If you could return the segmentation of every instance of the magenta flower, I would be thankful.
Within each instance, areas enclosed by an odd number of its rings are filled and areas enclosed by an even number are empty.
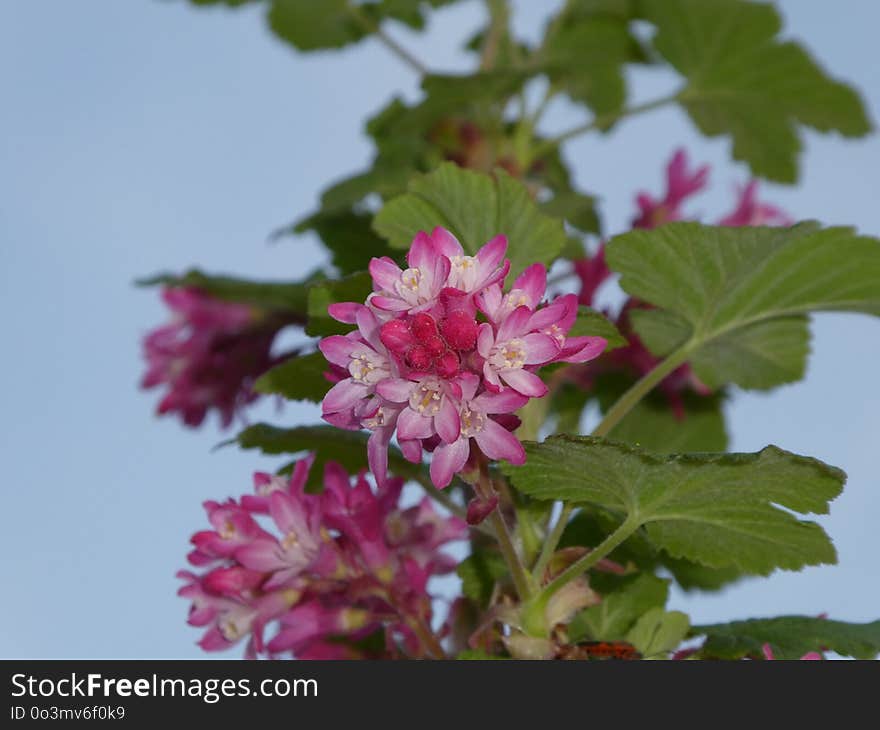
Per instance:
[[[249,306],[219,300],[193,288],[165,288],[161,295],[174,314],[172,322],[151,332],[144,338],[143,349],[148,368],[140,385],[147,390],[162,385],[168,389],[156,408],[159,414],[177,412],[185,424],[192,427],[200,425],[210,409],[218,410],[223,428],[229,426],[235,416],[259,396],[251,387],[255,379],[278,361],[269,353],[276,334],[286,322],[282,317],[269,316]]]
[[[536,372],[540,366],[557,361],[580,363],[599,356],[607,342],[599,337],[567,337],[577,315],[577,297],[569,294],[541,307],[546,290],[546,268],[539,263],[528,267],[505,293],[503,284],[511,263],[503,258],[508,244],[504,236],[496,236],[470,257],[451,233],[439,227],[430,234],[418,233],[407,256],[409,268],[403,271],[389,259],[373,259],[370,266],[375,288],[365,303],[338,303],[330,306],[330,316],[359,328],[353,333],[325,338],[319,346],[339,378],[321,403],[324,419],[344,429],[366,428],[372,432],[368,445],[369,465],[379,484],[386,484],[387,448],[395,435],[405,458],[418,463],[424,451],[434,452],[430,473],[435,486],[445,487],[467,462],[474,442],[480,454],[521,464],[525,452],[512,433],[519,421],[512,414],[532,397],[542,397],[548,390]]]
[[[527,397],[511,389],[505,389],[497,393],[486,391],[477,396],[480,379],[475,375],[469,374],[460,378],[460,397],[456,403],[459,428],[458,437],[453,441],[446,441],[435,448],[430,468],[432,482],[439,488],[446,487],[451,481],[454,474],[462,470],[469,457],[471,438],[475,441],[481,452],[491,459],[497,460],[504,459],[517,466],[525,463],[526,456],[522,445],[512,433],[492,419],[493,415],[510,413],[524,406],[529,401]]]
[[[473,294],[505,278],[510,268],[510,262],[504,258],[508,244],[505,236],[499,235],[488,242],[473,256],[466,255],[459,241],[446,229],[437,226],[431,234],[431,239],[435,252],[450,260],[450,268],[446,286],[457,289],[468,294]]]
[[[327,463],[324,476],[325,488],[321,495],[304,492],[312,456],[295,464],[290,480],[258,473],[254,478],[256,493],[223,503],[207,502],[205,506],[213,529],[193,535],[194,551],[188,556],[191,563],[206,570],[202,575],[182,570],[178,575],[186,582],[178,593],[191,601],[189,623],[206,629],[199,643],[207,651],[221,650],[247,639],[246,656],[292,654],[299,658],[342,658],[367,656],[360,640],[382,632],[387,652],[421,657],[426,651],[414,626],[430,632],[431,611],[430,578],[453,571],[457,561],[442,552],[443,545],[463,538],[467,528],[461,520],[439,516],[427,501],[403,510],[399,504],[402,480],[393,479],[373,490],[362,474],[353,483],[339,464]],[[275,632],[265,641],[267,631]]]
[[[652,228],[668,222],[680,220],[682,216],[681,207],[685,201],[705,187],[709,172],[709,166],[705,165],[692,172],[688,172],[688,159],[684,149],[677,149],[667,167],[667,188],[665,197],[661,200],[654,199],[650,194],[642,192],[637,195],[637,204],[641,212],[632,222],[633,228]]]
[[[783,210],[773,205],[759,202],[757,198],[758,180],[753,180],[739,190],[739,199],[733,211],[719,221],[717,225],[728,226],[756,226],[773,225],[786,226],[792,225],[793,221]]]

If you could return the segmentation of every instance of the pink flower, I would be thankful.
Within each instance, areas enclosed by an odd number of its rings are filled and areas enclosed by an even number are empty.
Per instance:
[[[381,631],[387,651],[421,657],[426,651],[412,626],[430,628],[431,614],[430,578],[452,571],[457,563],[440,548],[465,536],[466,526],[461,520],[439,516],[426,501],[404,510],[398,505],[403,481],[396,478],[373,490],[362,474],[353,483],[339,464],[327,463],[324,476],[325,488],[321,495],[306,493],[304,487],[312,460],[312,456],[295,464],[290,480],[255,474],[256,494],[223,503],[207,502],[206,507],[214,531],[197,532],[193,539],[198,549],[190,554],[190,562],[206,570],[202,575],[182,570],[178,575],[186,582],[178,593],[191,601],[189,623],[206,629],[199,643],[207,651],[221,650],[247,639],[246,656],[289,654],[302,658],[347,658],[366,656],[360,640]]]
[[[450,268],[446,286],[471,294],[504,279],[510,269],[510,262],[504,258],[508,244],[505,236],[499,235],[488,242],[473,256],[466,255],[460,243],[450,232],[438,226],[430,235],[435,251],[450,260]]]
[[[234,416],[259,396],[250,388],[254,380],[278,361],[269,354],[276,334],[286,321],[279,317],[267,316],[248,306],[219,300],[193,288],[165,288],[161,295],[174,314],[172,322],[151,332],[144,338],[143,349],[148,368],[140,385],[146,389],[165,385],[166,391],[158,406],[158,414],[177,412],[185,424],[193,427],[201,424],[210,409],[217,409],[224,427],[230,426]]]
[[[647,193],[642,192],[637,195],[637,204],[641,212],[632,222],[633,228],[652,228],[668,222],[680,220],[682,216],[681,207],[686,200],[705,187],[709,171],[709,165],[704,165],[692,173],[688,172],[688,159],[684,149],[677,149],[667,167],[667,189],[665,197],[661,200],[657,200]]]
[[[528,306],[519,306],[497,324],[497,330],[487,323],[480,326],[477,348],[479,353],[484,359],[483,370],[484,381],[489,389],[497,391],[505,384],[521,394],[530,397],[540,397],[546,394],[547,388],[538,376],[532,371],[534,367],[557,361],[584,362],[596,358],[604,349],[607,343],[602,337],[585,337],[567,338],[566,334],[574,323],[577,313],[577,296],[565,295],[543,308],[533,312]]]
[[[372,433],[368,443],[369,464],[379,484],[386,484],[387,447],[395,434],[405,458],[418,463],[424,450],[434,454],[430,472],[435,486],[445,487],[468,460],[472,438],[480,452],[491,458],[521,463],[525,452],[511,432],[517,425],[512,414],[532,397],[542,397],[548,390],[535,371],[551,361],[584,362],[597,356],[607,343],[600,337],[567,337],[577,315],[577,298],[572,294],[541,307],[546,288],[546,268],[539,263],[528,267],[506,293],[502,284],[511,264],[503,258],[508,244],[503,236],[496,236],[472,256],[466,256],[459,242],[447,231],[439,227],[430,234],[418,233],[408,255],[409,270],[402,271],[389,259],[374,259],[370,266],[375,288],[364,306],[358,303],[333,304],[330,312],[337,320],[358,325],[358,331],[324,339],[319,347],[333,367],[338,381],[325,396],[322,406],[323,417],[332,424],[349,429],[368,428]]]
[[[529,398],[508,388],[496,393],[486,391],[476,396],[480,380],[475,374],[460,378],[460,397],[455,404],[458,410],[459,433],[454,441],[442,443],[435,449],[430,468],[432,482],[439,488],[446,487],[451,481],[454,474],[462,470],[470,454],[470,443],[472,438],[485,456],[495,460],[504,459],[515,465],[525,464],[526,456],[523,447],[512,433],[492,419],[493,415],[510,413],[524,406]]]
[[[775,225],[784,226],[792,225],[793,221],[783,210],[770,204],[762,203],[757,200],[757,194],[758,180],[753,180],[739,190],[739,199],[733,211],[721,219],[718,224],[724,226],[771,226]]]

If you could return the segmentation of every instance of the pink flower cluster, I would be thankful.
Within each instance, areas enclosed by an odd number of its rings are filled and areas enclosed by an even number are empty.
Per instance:
[[[577,315],[577,296],[565,295],[542,307],[546,286],[546,268],[539,263],[528,267],[505,293],[504,282],[510,267],[505,236],[496,236],[471,257],[449,231],[438,227],[430,234],[418,233],[411,246],[404,271],[388,257],[374,258],[369,267],[375,289],[365,303],[331,304],[330,314],[339,321],[358,325],[353,333],[323,339],[319,347],[341,377],[322,401],[323,418],[332,424],[345,429],[369,429],[372,433],[368,442],[369,466],[380,483],[386,478],[388,445],[395,434],[405,457],[418,464],[425,450],[433,453],[430,471],[434,485],[443,488],[465,467],[474,446],[488,458],[524,463],[524,449],[512,432],[519,424],[513,413],[533,398],[547,394],[547,389],[535,370],[552,362],[582,363],[599,356],[607,343],[602,337],[567,337]]]
[[[631,221],[634,228],[651,228],[685,218],[682,207],[686,201],[706,187],[710,169],[707,164],[691,172],[686,153],[682,148],[675,152],[666,169],[667,188],[663,199],[656,199],[646,192],[640,192],[635,199],[640,213]],[[595,373],[604,369],[631,371],[639,377],[652,370],[658,362],[633,331],[629,313],[634,309],[648,307],[647,303],[628,298],[616,320],[617,328],[629,339],[629,345],[611,352],[586,375],[588,382]],[[733,210],[718,221],[717,225],[728,226],[789,225],[793,222],[788,215],[778,207],[759,201],[757,197],[757,181],[753,180],[739,190],[739,198]],[[658,387],[666,396],[675,414],[680,418],[685,415],[682,393],[689,390],[701,395],[708,395],[712,391],[695,376],[689,364],[685,363],[664,379]],[[601,244],[594,257],[575,262],[575,272],[580,280],[581,288],[578,299],[580,304],[593,306],[597,289],[612,276],[605,262],[604,248]]]
[[[194,288],[165,288],[161,295],[174,315],[171,322],[151,332],[144,338],[143,349],[148,368],[141,382],[143,389],[164,385],[168,389],[156,408],[159,415],[176,411],[187,426],[199,426],[210,409],[216,409],[219,413],[223,427],[227,427],[244,406],[256,399],[257,395],[251,388],[253,381],[275,363],[270,353],[273,340],[284,322],[264,315],[261,311],[245,305],[220,300]]]
[[[200,574],[182,570],[178,576],[187,582],[178,593],[191,601],[189,624],[207,628],[198,644],[207,651],[223,650],[246,638],[247,657],[290,655],[303,659],[363,658],[425,655],[424,636],[429,635],[432,610],[427,585],[430,577],[452,571],[457,562],[439,549],[448,542],[464,538],[467,527],[461,520],[438,516],[427,497],[418,505],[405,509],[398,505],[403,481],[391,478],[374,492],[362,473],[353,482],[339,464],[327,463],[322,494],[307,494],[305,487],[313,456],[296,462],[290,478],[259,473],[254,476],[255,493],[222,502],[204,503],[212,529],[194,533],[189,563],[207,570]]]

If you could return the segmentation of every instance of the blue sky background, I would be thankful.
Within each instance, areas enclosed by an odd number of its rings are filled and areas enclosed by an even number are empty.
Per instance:
[[[371,154],[361,123],[395,92],[417,99],[417,78],[372,40],[342,53],[299,56],[267,33],[260,8],[197,10],[181,0],[21,0],[0,4],[0,237],[0,305],[4,326],[0,411],[5,419],[0,444],[4,499],[0,549],[1,620],[0,657],[198,657],[197,632],[185,625],[186,602],[174,596],[190,533],[204,525],[201,501],[247,491],[252,470],[273,468],[278,462],[231,449],[210,452],[221,436],[214,421],[197,432],[152,415],[157,393],[140,393],[140,336],[166,318],[155,292],[132,288],[136,276],[194,266],[258,277],[296,278],[321,260],[320,249],[308,238],[267,245],[268,232],[310,210],[327,182],[366,166]],[[850,483],[823,523],[836,542],[841,565],[748,582],[713,597],[675,595],[672,603],[700,622],[795,612],[862,621],[879,617],[880,497],[877,470],[880,321],[854,315],[817,316],[808,381],[763,395],[738,393],[727,411],[735,450],[755,450],[771,442],[846,468]],[[565,149],[582,188],[600,193],[609,231],[623,230],[632,215],[636,189],[660,190],[663,168],[674,147],[685,143],[695,160],[713,163],[713,188],[689,209],[712,220],[730,207],[734,184],[747,180],[746,170],[729,162],[727,141],[703,141],[677,109],[624,122],[610,139],[579,138]],[[809,133],[799,187],[764,186],[764,197],[800,217],[856,225],[863,233],[880,234],[880,138],[851,142]],[[804,40],[829,70],[859,86],[876,121],[880,96],[876,65],[876,34],[880,5],[854,0],[827,3],[785,0],[788,33]],[[470,2],[437,13],[426,37],[395,27],[390,31],[435,70],[466,70],[469,61],[456,48],[482,17],[482,4]],[[251,411],[252,420],[273,419],[289,424],[317,419],[316,407],[288,404],[280,414],[268,402]],[[517,24],[523,34],[535,38],[553,2],[519,2]],[[671,87],[671,75],[648,70],[633,77],[634,100],[650,99]],[[585,118],[584,112],[559,102],[548,115],[547,129],[567,129]]]

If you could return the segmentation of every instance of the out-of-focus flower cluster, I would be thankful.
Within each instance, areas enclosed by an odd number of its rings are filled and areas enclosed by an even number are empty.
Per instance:
[[[710,170],[707,164],[691,172],[686,152],[680,148],[674,154],[666,169],[666,193],[660,200],[645,192],[638,193],[635,199],[639,212],[632,222],[633,228],[653,228],[663,224],[684,219],[683,204],[706,187]],[[616,318],[616,325],[629,342],[627,346],[610,352],[600,360],[571,376],[583,386],[588,388],[596,374],[609,370],[628,372],[638,377],[652,370],[660,360],[650,353],[633,329],[629,313],[634,309],[650,306],[634,298],[628,298]],[[793,222],[788,215],[778,207],[760,201],[757,196],[757,181],[751,181],[739,190],[738,199],[732,211],[717,221],[718,226],[740,226],[789,225]],[[594,256],[574,263],[575,271],[580,281],[579,304],[594,306],[597,291],[612,275],[605,261],[604,248],[601,244]],[[700,395],[709,395],[712,391],[695,376],[689,364],[685,363],[670,374],[659,385],[675,414],[681,419],[685,414],[683,393],[689,390]]]
[[[472,442],[486,457],[522,464],[526,453],[512,432],[519,422],[512,414],[531,398],[544,396],[548,389],[535,371],[552,362],[582,363],[599,356],[607,342],[601,337],[568,337],[577,315],[577,295],[564,295],[542,306],[546,288],[546,268],[539,263],[528,267],[506,292],[503,285],[509,269],[506,237],[498,235],[471,257],[449,231],[438,227],[430,234],[418,233],[411,246],[404,271],[390,257],[373,258],[369,267],[374,290],[364,303],[331,304],[330,313],[336,320],[358,326],[353,333],[325,338],[319,346],[339,378],[322,402],[323,417],[334,426],[354,430],[365,428],[372,432],[368,444],[369,466],[380,483],[386,480],[388,444],[395,433],[405,457],[418,464],[425,450],[433,453],[430,471],[434,485],[445,488],[472,456]]]
[[[148,366],[141,383],[143,389],[165,385],[166,390],[157,407],[158,414],[177,412],[187,426],[199,426],[210,410],[215,409],[219,414],[223,427],[228,427],[244,407],[259,396],[251,388],[253,381],[280,360],[271,355],[272,344],[279,330],[289,322],[283,318],[243,304],[219,300],[196,288],[186,287],[170,287],[163,290],[162,297],[174,315],[169,323],[149,333],[143,340],[143,352]]]
[[[430,653],[432,608],[427,586],[431,577],[452,571],[457,562],[440,550],[446,543],[464,538],[467,527],[461,520],[436,514],[428,498],[405,510],[399,503],[403,481],[394,477],[374,491],[362,473],[352,481],[342,467],[330,461],[325,468],[323,493],[307,494],[305,486],[313,457],[296,462],[290,478],[259,473],[254,476],[255,493],[222,502],[209,501],[204,504],[212,529],[194,533],[189,562],[205,572],[182,571],[177,575],[186,582],[178,593],[192,602],[188,623],[207,628],[198,645],[207,651],[221,650],[245,640],[247,657],[290,655],[303,659],[422,657]]]

